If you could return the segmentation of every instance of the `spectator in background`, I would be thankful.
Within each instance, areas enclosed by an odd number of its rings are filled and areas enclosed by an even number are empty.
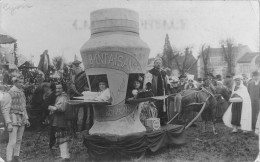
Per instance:
[[[223,82],[224,86],[226,86],[230,92],[231,90],[232,92],[233,80],[231,75],[227,75]]]
[[[185,90],[189,89],[193,89],[197,88],[195,84],[194,83],[193,79],[189,79],[188,82],[189,83],[186,83],[184,88]]]
[[[173,77],[170,81],[171,84],[170,89],[170,94],[173,94],[181,92],[181,88],[178,86],[178,82],[179,82],[178,78]]]
[[[255,71],[252,74],[252,81],[251,79],[248,83],[248,91],[251,99],[252,109],[252,129],[255,129],[255,127],[259,111],[259,109],[260,103],[259,105],[260,97],[260,87],[259,76],[259,72]],[[243,81],[244,83],[244,80]]]
[[[187,76],[185,75],[180,75],[179,78],[179,85],[178,85],[181,90],[184,90],[185,89],[186,81]]]
[[[222,82],[222,76],[220,75],[216,75],[216,79],[218,82]]]
[[[248,76],[246,74],[242,74],[243,78],[243,83],[247,88],[248,84],[249,80],[248,81]]]
[[[72,65],[71,72],[71,76],[70,77],[72,82],[74,83],[76,75],[77,75],[83,71],[81,67],[80,68],[81,60],[80,62],[75,54],[74,60],[74,62],[73,60],[71,67]]]
[[[222,77],[221,75],[216,75],[215,81],[216,81],[217,86],[223,86],[223,82]]]
[[[203,85],[204,83],[204,81],[202,78],[198,78],[197,80],[197,84],[196,85],[199,90]]]
[[[210,76],[206,76],[206,78],[204,78],[204,83],[202,87],[206,89],[210,92],[214,94],[215,94],[215,88],[213,84],[212,83],[212,77]]]

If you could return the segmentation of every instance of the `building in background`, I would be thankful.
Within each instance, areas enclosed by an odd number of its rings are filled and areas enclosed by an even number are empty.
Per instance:
[[[227,64],[224,58],[223,51],[223,49],[221,48],[210,48],[209,55],[208,66],[209,64],[208,70],[209,68],[209,72],[213,73],[214,75],[218,75],[225,76],[227,71]],[[251,52],[251,51],[247,45],[238,44],[238,45],[233,47],[232,51],[234,52],[235,58],[235,73],[238,74],[240,69],[239,69],[237,61],[240,58],[247,53]],[[199,76],[202,77],[204,76],[204,72],[203,70],[204,68],[203,61],[201,58],[199,61]]]
[[[254,71],[259,69],[260,57],[260,52],[248,52],[238,59],[237,64],[238,64],[239,74],[247,74],[247,76],[251,76],[251,73]]]

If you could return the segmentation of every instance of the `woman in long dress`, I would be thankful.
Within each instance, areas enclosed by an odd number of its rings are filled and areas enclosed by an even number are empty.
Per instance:
[[[238,129],[240,129],[244,131],[244,132],[253,130],[252,129],[252,112],[251,101],[247,88],[244,86],[243,81],[243,77],[239,75],[238,75],[233,78],[235,84],[233,84],[232,90],[231,101],[233,97],[234,98],[238,98],[240,97],[242,102],[232,102],[231,104],[225,113],[223,117],[224,124],[229,127],[234,129],[231,131],[234,133],[238,132]]]

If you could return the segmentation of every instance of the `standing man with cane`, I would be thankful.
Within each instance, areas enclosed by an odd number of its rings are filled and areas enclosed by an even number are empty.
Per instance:
[[[167,86],[169,83],[168,78],[165,71],[162,68],[162,60],[160,57],[156,57],[154,61],[154,68],[150,70],[149,71],[145,78],[144,85],[146,85],[146,89],[151,89],[155,97],[156,96],[164,96],[168,94],[168,86]],[[160,119],[161,125],[166,125],[167,121],[167,117],[166,106],[165,100],[161,101],[156,101],[155,104],[157,108],[158,112],[158,116]]]

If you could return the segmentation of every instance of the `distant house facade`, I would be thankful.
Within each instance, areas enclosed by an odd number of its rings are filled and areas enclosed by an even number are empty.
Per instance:
[[[238,59],[237,64],[238,64],[239,74],[248,74],[246,75],[250,76],[252,72],[259,69],[260,57],[260,53],[258,52],[248,52]]]
[[[221,48],[210,48],[209,55],[208,66],[209,64],[208,70],[209,68],[209,72],[211,72],[215,75],[218,75],[225,76],[227,71],[227,64],[224,58],[223,51],[223,49]],[[234,52],[235,58],[235,72],[236,74],[239,73],[239,68],[237,63],[238,59],[244,55],[246,53],[251,52],[251,51],[248,46],[239,44],[238,46],[234,46],[232,50]],[[199,77],[203,77],[204,75],[204,70],[203,61],[201,58],[199,61]]]

